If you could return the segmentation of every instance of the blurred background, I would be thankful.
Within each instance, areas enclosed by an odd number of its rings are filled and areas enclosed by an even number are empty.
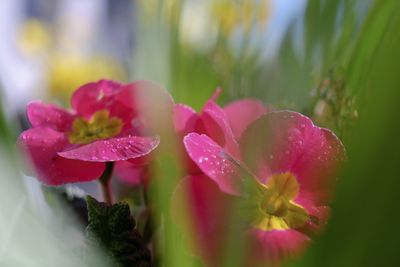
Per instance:
[[[3,0],[0,4],[0,129],[0,150],[2,164],[0,196],[8,201],[0,201],[0,266],[36,266],[13,263],[23,255],[19,244],[30,244],[26,240],[13,237],[9,230],[17,227],[10,218],[26,223],[18,227],[37,227],[49,213],[39,186],[31,178],[21,177],[16,162],[14,143],[21,129],[28,127],[25,117],[25,104],[32,100],[40,99],[68,106],[69,96],[80,84],[102,78],[109,78],[127,82],[137,79],[151,79],[161,84],[169,90],[177,102],[183,102],[199,109],[219,85],[224,90],[219,101],[222,105],[240,97],[257,98],[280,109],[292,109],[310,116],[318,125],[330,128],[343,140],[348,152],[348,161],[340,178],[332,218],[327,230],[302,259],[288,264],[292,266],[400,266],[397,250],[400,237],[398,206],[400,134],[398,100],[400,96],[400,1],[391,0],[119,0]],[[96,195],[95,188],[89,184],[80,187]],[[33,215],[25,219],[23,209],[33,209]],[[39,235],[51,245],[53,232],[49,229],[49,240]],[[38,266],[54,266],[55,259],[44,264]],[[9,246],[11,240],[15,240],[16,246]],[[38,254],[32,253],[32,259],[36,259]],[[61,266],[79,266],[66,264]]]

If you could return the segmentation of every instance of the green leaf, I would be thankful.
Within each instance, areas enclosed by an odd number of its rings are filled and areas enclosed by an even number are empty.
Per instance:
[[[99,202],[88,195],[87,200],[89,223],[87,229],[88,243],[94,246],[98,246],[106,250],[109,257],[109,260],[117,266],[125,267],[143,267],[152,266],[151,261],[151,256],[150,252],[146,247],[138,231],[135,229],[136,225],[135,221],[131,215],[128,204],[124,203],[118,203],[111,206],[103,202]]]

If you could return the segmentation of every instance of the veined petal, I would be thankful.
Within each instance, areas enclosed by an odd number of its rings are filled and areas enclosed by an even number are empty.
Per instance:
[[[327,203],[330,191],[332,191],[333,180],[338,169],[344,158],[344,149],[342,144],[339,140],[331,131],[315,126],[310,119],[305,116],[295,112],[283,111],[277,111],[262,116],[250,125],[247,130],[243,133],[240,144],[243,158],[250,168],[264,184],[272,174],[277,173],[291,172],[295,175],[300,185],[299,197],[306,193],[311,198],[315,205],[322,205]]]
[[[258,267],[264,266],[267,264],[275,266],[282,262],[282,260],[288,259],[292,259],[299,255],[311,241],[309,237],[295,230],[290,229],[286,230],[281,230],[265,231],[257,229],[252,229],[248,232],[249,242],[249,246],[248,250],[249,252],[247,260],[248,266],[254,266]]]
[[[75,159],[92,162],[104,162],[126,160],[142,157],[147,155],[157,147],[159,143],[159,137],[149,137],[129,136],[122,137],[100,140],[72,149],[63,151],[58,153],[59,156],[70,159]]]
[[[59,185],[69,183],[90,181],[99,178],[105,169],[105,163],[87,162],[63,158],[57,155],[57,152],[63,149],[68,143],[67,139],[64,134],[47,127],[35,127],[23,132],[18,139],[18,144],[27,154],[37,174],[39,180],[48,185]]]
[[[200,135],[196,133],[190,133],[184,137],[184,144],[189,157],[195,162],[202,172],[216,182],[222,191],[228,193],[236,195],[240,194],[240,179],[239,177],[240,173],[237,167],[232,161],[233,157],[228,154],[208,136],[204,134]]]
[[[54,105],[48,104],[43,103],[39,101],[35,101],[29,103],[27,107],[27,115],[28,119],[32,126],[32,127],[43,126],[52,128],[58,131],[64,132],[70,130],[73,121],[75,117],[73,113],[65,109],[60,108]]]
[[[261,101],[253,99],[241,99],[243,100],[238,100],[231,103],[224,107],[224,110],[227,116],[230,126],[231,126],[236,138],[239,139],[242,134],[248,126],[262,115],[272,111],[272,108],[263,104]]]

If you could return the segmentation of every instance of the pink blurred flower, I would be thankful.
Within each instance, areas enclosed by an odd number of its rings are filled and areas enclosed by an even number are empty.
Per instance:
[[[272,107],[264,104],[260,101],[255,99],[240,99],[242,100],[237,100],[230,103],[224,107],[224,111],[227,117],[229,124],[232,129],[236,139],[239,140],[242,134],[247,128],[250,124],[261,116],[269,112],[273,111]]]
[[[246,231],[242,234],[247,246],[245,258],[247,266],[263,266],[267,263],[278,265],[281,259],[294,256],[301,252],[326,222],[329,212],[328,202],[331,196],[333,181],[344,156],[344,149],[342,143],[331,131],[315,126],[310,119],[296,112],[278,111],[263,115],[248,125],[246,130],[238,131],[240,138],[240,155],[234,155],[206,134],[191,133],[185,136],[184,145],[190,157],[204,173],[199,175],[188,175],[178,186],[172,203],[176,207],[179,199],[185,198],[189,206],[189,212],[196,235],[194,242],[208,266],[220,266],[223,249],[232,216],[234,200],[239,200],[239,218],[246,223]]]
[[[154,134],[154,125],[149,102],[154,103],[154,99],[158,102],[163,100],[163,105],[157,105],[155,110],[160,109],[172,111],[173,102],[169,94],[157,85],[147,81],[140,81],[129,84],[123,84],[108,80],[100,80],[100,81],[84,85],[76,90],[71,99],[72,110],[63,109],[56,106],[37,102],[30,103],[27,108],[27,116],[33,128],[23,131],[18,140],[18,144],[27,154],[40,181],[49,185],[58,185],[68,183],[89,181],[99,178],[104,171],[106,162],[136,161],[152,152],[159,145],[159,137]]]
[[[271,111],[271,107],[265,106],[261,101],[250,99],[246,99],[235,101],[222,108],[216,102],[216,101],[222,90],[218,87],[214,94],[205,104],[199,113],[187,105],[181,104],[174,104],[173,119],[175,130],[181,139],[187,134],[193,132],[207,135],[222,147],[223,147],[233,155],[237,156],[239,153],[239,149],[237,141],[242,133],[251,122],[267,112]],[[187,158],[186,152],[184,150],[184,161],[188,163],[187,171],[192,174],[197,174],[201,172],[191,159]]]

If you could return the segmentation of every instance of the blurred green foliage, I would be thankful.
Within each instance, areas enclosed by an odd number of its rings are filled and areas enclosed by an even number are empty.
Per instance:
[[[400,113],[397,107],[400,94],[400,77],[397,73],[400,63],[400,56],[399,52],[400,38],[398,31],[400,24],[400,2],[395,0],[374,1],[370,9],[360,32],[355,41],[355,47],[344,73],[346,80],[346,90],[359,99],[358,104],[360,116],[347,146],[348,156],[348,161],[339,180],[337,194],[333,207],[333,216],[322,238],[312,247],[301,261],[295,263],[289,266],[400,266],[400,259],[397,253],[398,249],[399,225],[400,217],[397,213],[398,207],[398,191],[399,186],[398,175],[400,158],[399,154],[400,144],[399,133],[400,129],[397,123],[400,117]]]

